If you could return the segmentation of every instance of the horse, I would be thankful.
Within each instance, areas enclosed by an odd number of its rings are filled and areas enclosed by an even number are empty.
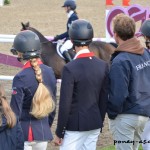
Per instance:
[[[66,63],[64,59],[59,56],[56,49],[56,44],[55,44],[51,41],[46,38],[45,37],[45,36],[36,29],[30,26],[29,22],[25,23],[21,23],[22,25],[22,31],[25,30],[30,30],[37,34],[40,40],[42,49],[41,52],[41,58],[44,64],[49,66],[53,68],[54,72],[55,75],[57,79],[61,79],[61,75],[63,67]],[[114,52],[115,48],[112,44],[100,41],[92,41],[90,45],[89,46],[89,50],[94,52],[95,56],[107,62],[109,62],[112,54]],[[69,52],[72,56],[74,52],[73,49],[69,51]]]

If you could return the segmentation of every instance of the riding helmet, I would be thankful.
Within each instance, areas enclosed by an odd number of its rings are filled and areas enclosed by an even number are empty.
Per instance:
[[[150,37],[150,20],[145,20],[141,27],[141,33],[145,36]]]
[[[63,3],[65,4],[61,7],[69,7],[73,10],[77,9],[76,8],[76,4],[74,0],[67,0]]]
[[[70,28],[69,29],[69,36],[71,40],[75,46],[83,46],[87,45],[86,46],[90,44],[92,40],[93,36],[93,28],[91,24],[87,20],[79,19],[77,20],[72,23]]]
[[[33,58],[39,57],[40,55],[41,46],[39,37],[33,32],[29,30],[24,30],[26,31],[21,31],[21,32],[17,34],[14,40],[13,47],[11,50],[11,51],[14,55],[18,53],[17,52],[23,53],[23,59],[26,60]]]

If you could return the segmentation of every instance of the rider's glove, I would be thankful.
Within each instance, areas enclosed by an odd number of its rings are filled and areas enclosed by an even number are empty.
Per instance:
[[[59,39],[59,35],[56,35],[53,40],[54,41],[60,40]]]

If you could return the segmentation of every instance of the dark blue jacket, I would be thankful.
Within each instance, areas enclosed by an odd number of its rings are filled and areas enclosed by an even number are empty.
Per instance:
[[[63,138],[65,133],[65,130],[74,131],[87,131],[96,129],[104,127],[103,126],[103,122],[105,117],[107,101],[108,97],[108,85],[107,83],[108,65],[107,63],[95,57],[94,56],[91,60],[88,56],[84,58],[78,58],[75,60],[69,63],[64,67],[62,75],[62,79],[60,99],[59,109],[58,122],[56,133],[57,137]]]
[[[108,115],[110,119],[115,119],[118,114],[134,114],[146,116],[150,116],[150,54],[146,49],[143,54],[135,54],[128,52],[117,52],[116,55],[112,61],[112,65],[111,66],[109,75],[110,79],[109,104],[108,102]]]
[[[49,116],[42,119],[37,119],[29,114],[31,107],[32,100],[38,86],[38,83],[35,77],[35,75],[34,71],[31,67],[29,68],[24,69],[14,77],[13,82],[13,89],[11,102],[11,106],[13,110],[19,118],[24,135],[25,142],[26,141],[28,141],[28,136],[29,126],[31,125],[33,132],[33,136],[34,140],[41,141],[45,141],[52,140],[52,134],[50,130],[55,114],[55,111],[49,115]],[[46,86],[52,94],[55,101],[56,87],[56,81],[53,70],[49,67],[43,64],[41,64],[40,67],[42,71],[43,81]]]
[[[78,19],[78,17],[76,13],[73,13],[70,17],[67,22],[67,31],[62,34],[61,34],[57,36],[57,40],[64,39],[64,37],[66,41],[67,40],[69,39],[69,34],[68,33],[70,25],[71,27],[72,22]]]
[[[2,126],[0,128],[0,150],[24,150],[24,139],[22,130],[19,122],[17,122],[17,124],[12,128],[8,128],[6,119],[3,115],[2,120]]]

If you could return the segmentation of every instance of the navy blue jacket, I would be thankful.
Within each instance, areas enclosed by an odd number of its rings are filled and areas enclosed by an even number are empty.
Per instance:
[[[33,136],[34,140],[41,141],[45,141],[52,140],[52,134],[50,130],[55,114],[55,111],[49,115],[49,116],[42,119],[37,119],[29,114],[31,107],[32,100],[38,86],[38,83],[35,77],[35,75],[34,70],[30,67],[25,69],[24,69],[14,77],[13,82],[13,89],[11,102],[11,106],[13,110],[19,118],[20,123],[21,121],[21,125],[24,135],[24,140],[27,141],[28,141],[28,134],[29,126],[31,125],[33,132]],[[49,89],[53,96],[53,97],[55,101],[56,87],[56,81],[53,70],[49,67],[43,64],[41,64],[40,67],[42,71],[43,81],[44,85]]]
[[[75,13],[73,13],[70,17],[67,22],[67,31],[62,34],[61,34],[57,36],[57,40],[64,39],[64,37],[66,41],[67,40],[69,39],[69,35],[68,32],[71,25],[73,21],[77,20],[78,18],[77,14]]]
[[[103,122],[105,117],[107,101],[108,97],[108,87],[107,89],[108,84],[107,83],[108,65],[107,63],[95,57],[89,58],[90,57],[86,57],[84,58],[78,58],[71,62],[66,65],[65,66],[63,70],[62,77],[61,91],[60,98],[59,108],[58,123],[56,131],[56,135],[61,138],[63,138],[65,133],[65,130],[74,131],[87,131],[96,129],[104,127],[103,126]]]
[[[17,122],[17,124],[12,128],[8,128],[6,119],[3,115],[2,120],[2,124],[0,128],[0,150],[24,150],[24,139],[22,130],[19,122]]]
[[[108,105],[108,115],[110,119],[115,119],[118,114],[134,114],[146,116],[150,116],[150,64],[150,54],[146,49],[142,55],[130,53],[128,52],[117,52],[116,55],[112,61],[112,65],[110,69],[110,75],[109,73],[110,81],[109,102]]]

